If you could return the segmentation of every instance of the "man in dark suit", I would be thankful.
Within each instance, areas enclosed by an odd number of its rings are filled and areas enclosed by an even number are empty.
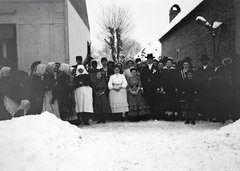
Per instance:
[[[199,111],[202,115],[202,119],[205,120],[211,119],[210,118],[211,102],[209,94],[210,93],[209,84],[209,80],[212,75],[214,70],[213,67],[212,67],[208,65],[210,58],[206,55],[202,55],[200,59],[199,59],[202,63],[202,67],[198,68],[197,72],[196,73],[196,78],[197,88],[199,96],[199,104],[198,102]]]
[[[143,88],[143,92],[144,90],[145,97],[150,108],[152,119],[156,119],[156,115],[155,100],[157,88],[156,83],[157,85],[156,79],[157,81],[157,73],[159,72],[157,67],[153,65],[153,58],[154,58],[152,54],[148,54],[146,58],[147,58],[147,65],[144,67],[143,68],[141,72],[141,81]]]
[[[209,80],[210,97],[211,103],[211,114],[212,118],[216,119],[216,121],[223,123],[227,120],[230,119],[229,114],[230,101],[231,89],[231,79],[230,70],[226,67],[222,65],[221,64],[221,60],[219,59],[215,59],[214,62],[214,68],[213,73]]]

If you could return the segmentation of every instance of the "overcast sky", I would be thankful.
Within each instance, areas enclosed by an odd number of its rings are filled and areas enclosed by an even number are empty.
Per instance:
[[[165,32],[169,25],[169,10],[174,4],[178,4],[181,9],[181,13],[185,13],[183,12],[188,11],[198,2],[202,0],[86,0],[87,4],[91,35],[91,40],[94,46],[98,47],[102,45],[96,37],[96,35],[99,31],[97,20],[98,16],[101,12],[101,5],[104,6],[118,4],[128,7],[131,14],[133,14],[133,19],[135,26],[132,34],[132,38],[134,38],[138,41],[144,46],[146,46],[150,43],[155,46],[160,46],[158,40]]]

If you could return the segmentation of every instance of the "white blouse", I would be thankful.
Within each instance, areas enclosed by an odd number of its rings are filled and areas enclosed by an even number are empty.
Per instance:
[[[121,74],[115,74],[111,76],[110,77],[108,84],[108,88],[111,89],[113,89],[114,85],[119,85],[123,88],[126,88],[127,86],[127,82],[125,76]]]

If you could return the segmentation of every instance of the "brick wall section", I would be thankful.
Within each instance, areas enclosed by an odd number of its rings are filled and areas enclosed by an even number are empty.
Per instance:
[[[218,54],[221,58],[228,56],[232,56],[235,52],[234,31],[234,5],[233,0],[215,0],[215,4],[213,0],[205,0],[193,11],[187,16],[187,20],[182,20],[174,29],[169,32],[167,36],[165,35],[161,38],[162,48],[162,56],[169,56],[173,57],[174,61],[181,60],[188,56],[193,60],[193,65],[198,68],[201,64],[199,60],[202,54],[206,54],[212,58],[213,56],[213,46],[211,33],[208,29],[201,25],[195,22],[196,16],[202,16],[210,22],[215,21],[220,21],[224,23],[222,27],[220,38]],[[178,60],[177,57],[177,49],[178,51]]]

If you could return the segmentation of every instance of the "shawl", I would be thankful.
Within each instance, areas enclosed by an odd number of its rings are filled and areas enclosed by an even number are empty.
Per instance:
[[[101,79],[95,79],[93,83],[93,86],[97,88],[99,88],[104,87],[105,81],[102,77]]]
[[[32,75],[33,76],[34,75],[38,75],[36,76],[42,77],[43,80],[43,77],[46,71],[47,65],[43,64],[38,64],[35,69]]]

